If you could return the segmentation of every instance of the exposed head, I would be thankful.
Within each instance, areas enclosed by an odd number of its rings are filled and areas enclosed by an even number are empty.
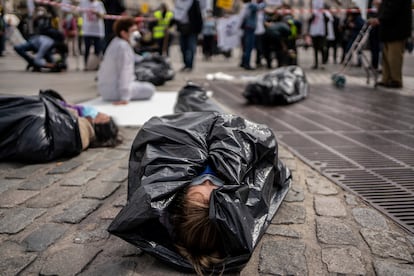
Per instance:
[[[120,139],[118,137],[118,128],[116,124],[112,118],[106,114],[102,113],[98,113],[98,114],[93,120],[93,125],[95,133],[95,140],[91,143],[91,147],[113,147],[120,143]]]
[[[114,33],[119,37],[127,41],[132,45],[136,44],[137,40],[139,40],[140,36],[138,29],[138,27],[134,18],[132,17],[124,17],[115,21],[113,28]]]
[[[168,7],[166,3],[161,3],[159,7],[159,11],[160,10],[164,12],[168,10]]]
[[[218,188],[210,179],[205,179],[201,184],[191,185],[182,192],[178,197],[177,210],[172,217],[172,222],[175,228],[176,240],[176,246],[180,254],[186,258],[192,263],[197,274],[203,275],[203,269],[210,269],[223,261],[223,246],[218,229],[214,222],[209,217],[209,204],[212,191]]]

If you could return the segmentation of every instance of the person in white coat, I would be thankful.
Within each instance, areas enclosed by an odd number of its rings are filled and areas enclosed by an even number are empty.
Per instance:
[[[99,93],[104,100],[113,102],[113,104],[126,104],[132,100],[146,100],[151,98],[155,91],[155,86],[148,82],[136,81],[134,70],[134,62],[138,56],[133,52],[132,45],[136,40],[136,36],[139,34],[137,25],[132,17],[124,17],[117,20],[114,24],[114,31],[116,36],[110,43],[107,48],[99,68],[97,84]]]

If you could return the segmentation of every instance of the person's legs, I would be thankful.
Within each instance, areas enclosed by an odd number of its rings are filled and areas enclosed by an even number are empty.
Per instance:
[[[187,67],[191,69],[193,68],[194,58],[196,52],[197,44],[197,35],[195,34],[190,34],[188,40],[187,62],[188,61]]]
[[[149,82],[145,82],[135,81],[130,84],[129,89],[131,96],[131,100],[145,100],[150,99],[153,95],[155,91],[155,86]]]
[[[186,56],[187,50],[187,36],[183,34],[180,34],[179,40],[181,53],[182,53],[182,59],[184,64],[184,68],[187,68]]]
[[[263,36],[265,35],[256,35],[255,40],[256,58],[256,66],[261,66],[261,61],[263,54]]]
[[[390,85],[398,86],[402,86],[402,73],[403,59],[405,48],[405,40],[399,40],[401,41],[396,41],[390,42],[388,46],[389,48],[389,59],[388,64],[389,62]]]
[[[99,37],[93,37],[94,51],[95,55],[98,57],[99,57],[102,51],[103,45],[103,40]]]
[[[29,41],[23,44],[17,45],[14,48],[17,53],[18,54],[28,62],[29,66],[33,66],[33,58],[29,55],[26,53],[29,51],[34,51],[35,49],[32,44]]]
[[[382,83],[387,84],[389,83],[391,79],[390,70],[390,47],[388,42],[385,42],[383,47],[382,72]]]
[[[84,61],[85,67],[86,67],[88,60],[89,56],[90,48],[93,42],[92,37],[88,36],[84,36],[84,42],[85,46],[84,55]]]
[[[243,64],[245,69],[250,69],[250,63],[251,53],[254,47],[255,41],[255,39],[254,30],[246,30],[244,36],[244,45],[243,60],[242,64]]]
[[[311,67],[315,69],[318,68],[319,65],[318,60],[318,54],[320,47],[320,37],[318,36],[314,36],[312,37],[312,41],[314,56],[314,65]]]

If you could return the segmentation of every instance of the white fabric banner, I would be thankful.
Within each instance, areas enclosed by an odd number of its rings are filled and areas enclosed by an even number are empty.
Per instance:
[[[218,47],[222,50],[226,51],[239,46],[242,32],[241,33],[240,24],[241,19],[240,15],[234,15],[218,19],[217,24]]]

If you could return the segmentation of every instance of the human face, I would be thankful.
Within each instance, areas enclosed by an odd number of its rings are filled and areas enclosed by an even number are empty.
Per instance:
[[[213,190],[217,189],[219,187],[215,185],[208,179],[203,182],[203,183],[199,185],[191,186],[188,188],[187,195],[188,199],[196,201],[200,203],[207,204],[208,204],[210,200],[210,196]]]
[[[99,112],[95,118],[93,119],[93,123],[95,124],[99,124],[108,123],[110,120],[110,116],[106,114]]]

